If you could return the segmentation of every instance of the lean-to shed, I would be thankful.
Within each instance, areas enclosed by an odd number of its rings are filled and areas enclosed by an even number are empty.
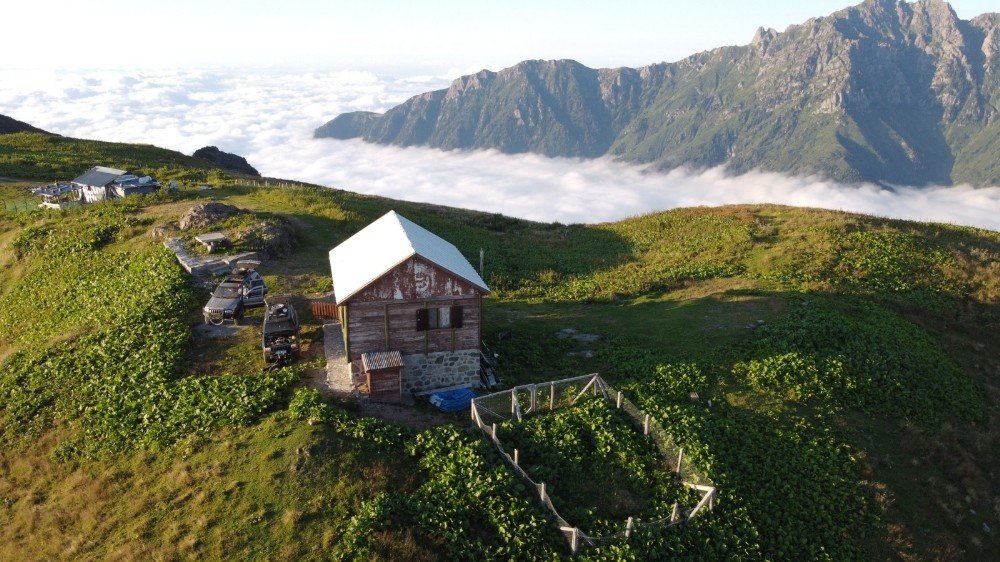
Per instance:
[[[480,380],[481,298],[489,289],[478,273],[454,245],[391,210],[329,252],[338,319],[341,325],[347,360],[362,368],[362,354],[381,352],[399,352],[403,363],[399,383],[403,391],[419,391],[462,385],[478,385]]]

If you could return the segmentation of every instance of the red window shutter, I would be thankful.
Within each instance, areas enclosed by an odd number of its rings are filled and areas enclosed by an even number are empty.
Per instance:
[[[463,327],[463,318],[464,306],[451,306],[450,309],[450,323],[452,328],[459,328]]]
[[[429,309],[418,309],[416,312],[416,331],[427,331],[429,328]]]

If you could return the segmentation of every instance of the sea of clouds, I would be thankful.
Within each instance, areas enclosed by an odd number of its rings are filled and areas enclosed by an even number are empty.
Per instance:
[[[383,77],[367,71],[298,72],[217,70],[121,71],[0,70],[0,113],[62,135],[103,140],[148,143],[189,153],[209,144],[244,156],[266,176],[301,180],[368,194],[476,209],[543,221],[600,222],[675,207],[737,203],[773,203],[854,211],[896,218],[954,223],[1000,230],[1000,187],[899,187],[888,189],[869,184],[846,185],[813,177],[796,177],[760,172],[731,177],[721,170],[658,172],[609,160],[552,159],[530,154],[506,155],[493,151],[439,151],[434,149],[386,147],[359,142],[312,138],[312,130],[342,112],[358,110],[383,111],[418,93],[447,86],[452,76]]]

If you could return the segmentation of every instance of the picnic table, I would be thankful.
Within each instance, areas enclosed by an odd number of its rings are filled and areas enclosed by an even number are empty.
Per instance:
[[[219,248],[226,247],[231,244],[230,240],[221,232],[211,232],[196,236],[195,240],[205,246],[209,252],[212,252]]]

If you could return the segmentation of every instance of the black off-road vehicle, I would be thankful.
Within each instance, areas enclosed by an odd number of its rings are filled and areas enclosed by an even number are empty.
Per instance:
[[[266,311],[262,328],[263,338],[263,357],[266,362],[289,361],[298,357],[300,349],[299,337],[300,324],[295,310],[290,301],[290,297],[283,295],[272,297],[266,301]]]

